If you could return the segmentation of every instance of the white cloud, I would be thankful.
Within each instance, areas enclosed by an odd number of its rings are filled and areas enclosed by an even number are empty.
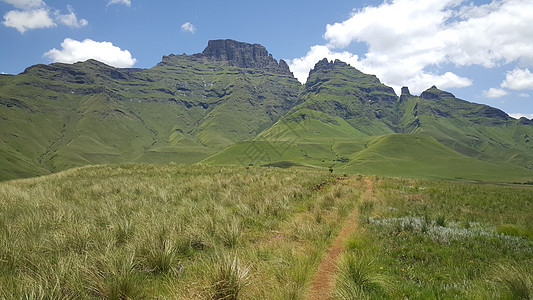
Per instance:
[[[526,98],[530,97],[530,95],[526,93],[521,93],[520,92],[519,97]]]
[[[326,58],[329,60],[333,60],[338,59],[343,61],[352,65],[352,66],[357,65],[358,61],[358,56],[352,54],[348,52],[332,52],[328,47],[324,46],[316,45],[318,46],[313,46],[306,56],[301,58],[297,58],[290,61],[290,66],[291,70],[296,78],[304,84],[307,79],[309,70],[313,68],[316,63],[321,59]]]
[[[516,119],[518,119],[522,117],[524,117],[528,119],[533,119],[533,113],[529,114],[517,113],[510,113],[512,114],[508,114],[512,117]]]
[[[502,97],[508,95],[508,92],[502,89],[495,88],[491,88],[487,91],[484,91],[485,96],[489,98],[497,98]]]
[[[65,25],[72,28],[79,28],[88,25],[88,21],[85,19],[78,20],[76,15],[74,11],[70,5],[68,5],[69,14],[60,14],[58,11],[56,14],[56,20]]]
[[[55,27],[56,25],[51,17],[50,18],[49,11],[43,8],[39,9],[27,11],[15,11],[15,10],[7,12],[4,16],[4,20],[3,24],[7,27],[11,27],[17,29],[20,33],[24,33],[28,30],[34,29],[43,28]]]
[[[441,75],[422,71],[420,73],[414,76],[406,78],[406,80],[403,80],[404,84],[400,85],[393,83],[389,83],[395,90],[399,94],[402,85],[408,86],[412,93],[419,93],[427,89],[433,85],[435,85],[440,89],[467,87],[472,85],[472,80],[468,78],[459,76],[451,72],[447,72]]]
[[[376,7],[368,7],[352,12],[350,18],[342,22],[328,25],[324,35],[325,45],[332,53],[340,51],[354,43],[364,43],[369,49],[356,63],[364,72],[375,74],[387,84],[394,86],[416,83],[415,79],[438,80],[445,84],[432,83],[419,84],[409,88],[416,94],[429,86],[436,84],[440,87],[464,87],[472,84],[471,80],[452,73],[439,74],[437,70],[444,64],[460,66],[479,65],[488,68],[511,62],[518,62],[524,64],[533,63],[533,0],[494,0],[489,4],[476,6],[472,4],[465,5],[466,0],[389,0]],[[292,71],[294,60],[289,64]],[[312,48],[306,57],[299,59],[309,58]]]
[[[117,4],[123,4],[127,6],[130,6],[131,4],[131,0],[109,0],[108,5]]]
[[[41,0],[2,0],[21,10],[12,10],[8,12],[3,16],[4,20],[3,25],[7,27],[11,27],[16,29],[21,33],[34,29],[55,27],[57,26],[56,22],[72,28],[79,28],[87,25],[88,21],[84,19],[78,19],[73,9],[69,4],[67,7],[69,14],[61,14],[61,12],[57,10],[53,13],[51,13],[52,9],[47,6],[46,3]]]
[[[528,89],[533,90],[533,74],[527,69],[514,69],[514,70],[507,72],[506,78],[501,85],[502,87],[511,89],[516,90],[524,90]]]
[[[136,61],[128,50],[123,50],[109,42],[97,42],[90,39],[79,41],[68,38],[61,43],[62,50],[53,49],[45,53],[44,56],[50,58],[55,62],[72,63],[89,59],[94,59],[115,67],[130,67],[134,65]]]
[[[189,32],[194,34],[196,30],[196,27],[192,24],[189,22],[187,22],[181,25],[181,27],[182,31]]]
[[[5,2],[12,5],[16,8],[25,10],[37,8],[45,6],[44,2],[41,0],[2,0]]]

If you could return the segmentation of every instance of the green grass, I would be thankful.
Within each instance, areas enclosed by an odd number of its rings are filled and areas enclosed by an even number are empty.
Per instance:
[[[389,279],[392,285],[387,291],[368,291],[362,296],[373,299],[392,298],[433,299],[530,299],[532,278],[530,270],[533,266],[533,240],[525,234],[530,232],[533,207],[533,191],[530,187],[514,186],[502,186],[430,180],[396,179],[378,178],[374,183],[377,200],[371,205],[362,203],[360,221],[365,231],[354,238],[346,244],[346,253],[365,254],[381,269],[374,268],[373,272]],[[345,279],[339,278],[339,285]]]
[[[117,165],[84,167],[37,178],[9,181],[0,184],[0,297],[8,299],[30,298],[93,299],[155,298],[172,299],[301,299],[307,293],[311,279],[323,255],[350,211],[358,207],[360,226],[345,243],[345,250],[339,263],[335,294],[338,299],[459,298],[475,299],[498,298],[520,299],[531,295],[531,269],[533,265],[533,241],[530,236],[533,207],[532,188],[526,185],[512,186],[446,181],[372,177],[376,198],[364,196],[365,184],[361,175],[339,179],[325,170],[265,167],[186,165]]]
[[[272,141],[264,140],[248,141],[237,143],[211,156],[202,161],[207,164],[274,165],[314,166],[320,168],[326,168],[333,167],[335,173],[340,173],[406,177],[417,178],[450,179],[462,179],[501,182],[526,182],[533,178],[533,171],[518,166],[496,161],[492,162],[472,158],[451,149],[447,147],[430,136],[417,134],[394,134],[382,136],[352,139],[342,138],[326,139],[296,138],[296,137]]]
[[[37,178],[4,182],[0,184],[0,299],[36,298],[55,299],[103,298],[224,299],[274,299],[301,298],[305,293],[311,277],[322,254],[339,229],[341,221],[358,202],[364,186],[345,184],[327,172],[251,167],[224,167],[173,165],[119,165],[85,167]]]

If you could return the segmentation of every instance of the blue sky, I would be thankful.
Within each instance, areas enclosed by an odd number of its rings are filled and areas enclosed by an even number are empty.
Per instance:
[[[149,68],[158,63],[163,55],[202,52],[208,40],[231,38],[239,41],[262,44],[278,59],[285,59],[299,80],[304,81],[310,68],[321,58],[340,59],[367,73],[376,74],[382,81],[398,90],[406,84],[415,95],[433,85],[453,93],[460,98],[497,107],[512,115],[533,118],[533,17],[533,0],[428,0],[298,1],[238,1],[200,0],[195,1],[149,0],[0,0],[0,73],[18,74],[31,65],[39,63],[72,62],[92,57],[118,67],[134,67]]]

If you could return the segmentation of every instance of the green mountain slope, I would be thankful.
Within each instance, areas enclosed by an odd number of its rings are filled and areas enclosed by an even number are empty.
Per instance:
[[[74,64],[35,65],[17,76],[0,76],[0,121],[1,157],[5,162],[0,164],[3,179],[32,176],[88,164],[135,162],[161,162],[194,163],[238,141],[252,138],[275,122],[293,106],[297,98],[300,86],[283,60],[277,63],[262,45],[241,43],[230,40],[210,41],[203,53],[192,55],[171,55],[163,57],[162,62],[149,70],[131,69],[117,69],[93,60]]]
[[[447,147],[430,136],[419,134],[393,134],[364,138],[325,140],[323,142],[295,140],[291,141],[247,141],[237,143],[220,152],[204,160],[202,163],[228,165],[238,164],[245,165],[257,165],[283,167],[331,168],[337,173],[344,173],[423,178],[436,178],[515,182],[525,182],[533,179],[533,172],[529,169],[499,161],[485,161],[466,156]]]
[[[398,98],[392,89],[384,85],[374,76],[365,74],[340,61],[329,62],[322,59],[312,71],[295,107],[271,127],[261,133],[251,141],[236,144],[208,158],[203,162],[217,164],[253,164],[283,166],[309,165],[328,168],[332,167],[339,172],[374,174],[394,176],[453,178],[457,177],[488,180],[527,180],[533,177],[533,145],[528,139],[533,133],[532,123],[528,119],[515,120],[500,110],[458,99],[451,94],[432,87],[418,97],[410,95],[407,88],[402,89],[402,95]]]
[[[126,163],[191,163],[265,165],[284,167],[297,166],[317,168],[332,168],[339,172],[427,177],[486,179],[495,180],[528,180],[533,178],[533,121],[525,119],[515,120],[500,110],[458,99],[451,94],[432,87],[418,96],[411,95],[405,86],[399,98],[392,88],[381,83],[375,76],[362,73],[344,62],[323,60],[317,63],[303,88],[296,80],[283,60],[276,61],[263,46],[227,40],[210,41],[202,53],[191,55],[169,55],[151,69],[117,69],[94,60],[72,64],[34,65],[18,75],[0,75],[0,180],[40,175],[89,164]]]
[[[450,149],[430,136],[414,134],[395,134],[376,138],[365,149],[350,156],[350,162],[340,167],[339,172],[357,173],[420,178],[458,178],[478,180],[501,181],[526,181],[532,178],[532,172],[517,165],[512,165],[496,161],[490,162],[478,160],[459,153]]]
[[[407,93],[401,96],[404,114],[401,121],[405,132],[415,132],[430,135],[449,147],[469,156],[484,160],[499,160],[533,169],[533,145],[529,137],[533,136],[533,123],[527,119],[515,120],[500,110],[484,105],[477,104],[458,99],[451,94],[432,87],[424,92],[418,97],[413,97]]]

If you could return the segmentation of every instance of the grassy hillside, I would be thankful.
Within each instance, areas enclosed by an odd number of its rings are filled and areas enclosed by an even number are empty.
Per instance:
[[[401,106],[404,114],[401,120],[405,132],[414,132],[429,135],[449,147],[470,157],[491,161],[498,160],[532,169],[533,155],[533,145],[529,140],[533,133],[533,124],[528,120],[514,120],[502,111],[483,105],[472,103],[455,98],[452,94],[444,92],[433,87],[425,91],[420,97],[406,96]]]
[[[487,181],[525,182],[533,178],[533,171],[514,165],[498,162],[488,162],[472,158],[454,151],[440,143],[432,137],[423,135],[410,135],[398,134],[379,137],[367,144],[367,148],[350,156],[350,162],[344,166],[340,166],[338,172],[369,174],[375,174],[383,176],[393,176],[423,178],[456,178]]]
[[[532,295],[530,270],[533,266],[533,229],[530,222],[533,210],[532,190],[526,186],[497,186],[435,181],[352,176],[338,178],[324,171],[271,168],[174,165],[139,165],[128,165],[83,167],[41,177],[0,183],[0,298],[5,299],[154,299],[302,299],[306,294],[318,264],[348,215],[354,208],[359,210],[359,227],[346,242],[343,261],[338,262],[337,299],[345,299],[342,295],[383,299],[444,297],[470,299],[502,298],[521,290]],[[368,280],[362,283],[341,275],[352,269]]]
[[[447,147],[430,136],[419,134],[396,134],[363,138],[345,138],[335,137],[330,139],[320,138],[319,134],[313,137],[300,138],[287,133],[286,137],[271,141],[250,141],[237,143],[203,161],[208,164],[228,165],[233,164],[247,165],[300,166],[313,167],[325,169],[332,168],[337,173],[361,174],[387,176],[394,176],[418,178],[439,178],[510,182],[526,182],[533,179],[533,171],[518,166],[497,161],[491,162],[476,159],[457,152]]]
[[[207,158],[203,162],[217,164],[246,164],[283,166],[313,166],[321,168],[331,168],[340,173],[355,173],[424,178],[465,178],[475,180],[508,181],[530,181],[533,174],[533,145],[529,139],[533,134],[533,123],[526,119],[514,120],[503,112],[494,108],[457,99],[451,94],[432,87],[418,96],[411,96],[407,88],[402,89],[402,94],[398,99],[392,89],[384,85],[374,76],[363,73],[340,61],[329,62],[323,59],[310,73],[308,81],[303,88],[296,106],[278,121],[251,140],[236,144]]]
[[[74,64],[35,65],[16,76],[0,76],[0,180],[42,175],[84,165],[116,163],[196,163],[201,161],[211,164],[266,165],[284,167],[297,166],[332,169],[336,172],[424,178],[464,178],[476,180],[511,181],[526,181],[531,179],[533,171],[533,121],[525,119],[515,120],[498,109],[457,99],[451,94],[432,87],[415,97],[404,88],[400,97],[373,75],[365,74],[340,61],[321,60],[310,73],[307,83],[302,88],[283,61],[276,62],[262,46],[223,40],[211,42],[203,53],[191,55],[169,55],[151,69],[117,69],[93,60]]]
[[[35,65],[15,76],[0,75],[0,139],[2,143],[0,155],[0,180],[38,175],[90,164],[134,162],[158,162],[195,163],[235,142],[253,137],[275,122],[294,105],[301,84],[290,74],[276,73],[274,69],[242,68],[204,57],[183,55],[166,56],[157,66],[147,70],[117,69],[93,60],[74,64]]]

